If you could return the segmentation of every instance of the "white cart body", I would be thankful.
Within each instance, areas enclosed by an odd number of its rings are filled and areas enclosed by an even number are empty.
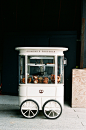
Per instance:
[[[64,66],[64,54],[63,52],[68,50],[68,48],[56,47],[51,47],[53,48],[49,47],[17,47],[16,50],[19,50],[19,56],[24,56],[25,58],[24,63],[25,61],[25,76],[24,74],[25,79],[25,83],[21,83],[19,80],[20,84],[19,82],[19,104],[20,106],[22,102],[28,99],[31,99],[37,102],[39,106],[39,110],[42,110],[43,104],[47,101],[53,99],[57,100],[62,106],[63,109],[64,107],[64,67],[61,66]],[[28,67],[26,66],[29,66],[29,69],[30,69],[31,66],[39,66],[40,69],[40,66],[46,67],[47,66],[55,67],[54,68],[55,82],[53,83],[46,83],[48,84],[42,83],[36,83],[38,84],[32,83],[28,83],[27,81],[27,77],[30,74],[30,70],[29,71],[29,74],[28,73]],[[42,63],[36,63],[36,64],[28,62],[28,55],[29,56],[29,58],[30,56],[29,61],[31,57],[31,59],[35,59],[33,58],[37,59],[41,59],[40,60],[44,58],[45,59],[47,59],[47,57],[50,59],[54,58],[54,64],[52,63],[48,64],[50,63],[44,64],[42,60]],[[58,56],[60,60],[60,56],[62,59],[60,65],[60,70],[62,74],[62,82],[60,83],[57,82],[58,70]],[[20,63],[21,65],[19,65],[19,74],[21,70],[21,69],[22,63]],[[20,77],[19,78],[22,76],[20,74]]]

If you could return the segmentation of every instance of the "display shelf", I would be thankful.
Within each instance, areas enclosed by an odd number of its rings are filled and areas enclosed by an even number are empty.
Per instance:
[[[30,57],[30,59],[54,59],[54,57]]]
[[[33,66],[45,66],[45,64],[38,64],[30,63],[26,65]]]
[[[52,82],[46,83],[45,83],[41,82],[43,83],[26,83],[29,84],[41,84],[39,85],[44,84],[56,84],[54,83],[50,83]]]
[[[44,66],[54,67],[56,65],[54,64],[47,64]]]
[[[47,66],[52,67],[56,65],[54,64],[39,64],[29,63],[26,65],[33,66]]]

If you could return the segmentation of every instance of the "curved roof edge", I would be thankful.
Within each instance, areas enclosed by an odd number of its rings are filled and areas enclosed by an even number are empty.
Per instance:
[[[47,50],[45,49],[52,50],[58,50],[67,51],[68,49],[69,48],[61,47],[16,47],[15,50],[32,50],[33,49],[34,50],[43,49]]]

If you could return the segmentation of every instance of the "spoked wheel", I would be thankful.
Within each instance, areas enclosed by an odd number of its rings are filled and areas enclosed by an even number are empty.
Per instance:
[[[46,102],[45,103],[43,106],[43,112],[46,118],[47,117],[49,119],[55,119],[59,117],[61,115],[62,111],[62,107],[60,103],[58,101],[54,100],[49,100]]]
[[[28,99],[30,100],[25,100],[21,105],[20,107],[21,113],[23,116],[30,119],[36,117],[39,111],[39,107],[37,103],[33,100]]]

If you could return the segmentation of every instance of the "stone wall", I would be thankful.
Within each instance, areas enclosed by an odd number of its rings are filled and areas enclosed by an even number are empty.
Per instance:
[[[72,102],[71,106],[74,107],[79,107],[86,108],[86,69],[73,69],[72,72]]]

